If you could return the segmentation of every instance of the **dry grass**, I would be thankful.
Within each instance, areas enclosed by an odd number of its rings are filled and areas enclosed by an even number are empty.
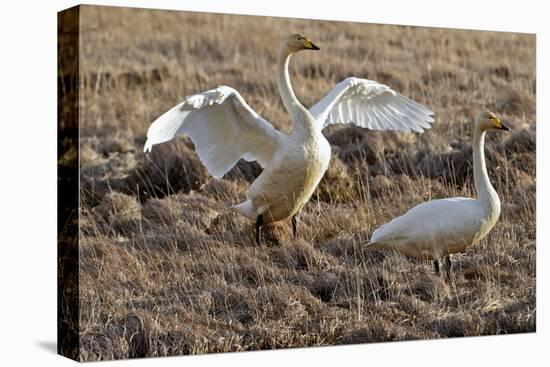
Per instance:
[[[81,67],[81,217],[80,280],[81,360],[95,360],[417,339],[535,332],[535,37],[530,35],[348,23],[91,7],[82,8]],[[270,226],[265,245],[255,246],[251,222],[227,209],[245,197],[247,184],[260,172],[257,165],[242,162],[222,180],[211,180],[197,158],[191,142],[185,138],[158,147],[147,157],[141,152],[149,122],[187,95],[224,83],[238,89],[253,108],[286,132],[291,127],[275,87],[274,69],[280,38],[291,30],[306,33],[323,51],[300,54],[293,62],[291,74],[298,97],[308,106],[349,74],[381,81],[435,110],[438,122],[424,135],[365,131],[354,128],[333,127],[326,133],[334,150],[332,166],[303,213],[299,239],[292,239],[289,222]],[[392,254],[367,251],[363,247],[373,229],[423,200],[456,195],[473,196],[470,140],[473,115],[485,107],[513,121],[513,134],[490,134],[487,145],[490,174],[503,203],[501,220],[488,237],[466,253],[455,255],[456,280],[449,285],[433,275],[430,265]]]

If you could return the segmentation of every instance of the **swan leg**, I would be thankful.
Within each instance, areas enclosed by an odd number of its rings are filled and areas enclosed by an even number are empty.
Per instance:
[[[450,258],[450,256],[446,256],[445,259],[446,268],[447,278],[451,279],[452,269],[452,262]]]
[[[255,228],[256,230],[256,242],[259,246],[261,243],[261,226],[262,226],[264,222],[263,215],[258,215],[260,216],[257,216]]]
[[[297,223],[298,219],[296,215],[295,215],[291,217],[292,225],[293,237],[297,237]]]
[[[436,258],[433,262],[434,271],[438,276],[440,272],[439,260],[437,259]]]

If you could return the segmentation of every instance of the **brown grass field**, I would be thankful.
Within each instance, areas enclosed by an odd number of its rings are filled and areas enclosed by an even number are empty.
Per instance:
[[[82,361],[391,341],[534,332],[536,328],[535,251],[536,122],[535,107],[535,35],[401,26],[84,6],[81,11],[80,178],[81,182],[80,313],[80,357]],[[188,95],[223,84],[234,87],[258,113],[286,132],[291,126],[277,91],[274,73],[281,38],[292,31],[306,34],[322,51],[301,53],[294,57],[290,75],[298,98],[308,107],[319,99],[336,83],[350,75],[377,80],[431,108],[436,114],[435,126],[424,134],[365,131],[355,127],[333,126],[325,132],[333,150],[333,161],[318,189],[302,213],[298,240],[292,238],[290,221],[269,226],[263,246],[254,244],[253,223],[228,209],[245,198],[248,184],[260,173],[259,165],[241,162],[221,180],[211,179],[197,158],[190,140],[184,137],[156,147],[149,156],[142,153],[148,127],[154,119]],[[463,254],[454,255],[454,282],[445,282],[434,274],[430,264],[391,253],[375,252],[364,247],[375,228],[420,202],[437,198],[474,195],[471,158],[471,134],[474,117],[481,109],[489,109],[511,122],[513,132],[487,134],[486,151],[491,179],[503,203],[500,220],[489,236]]]

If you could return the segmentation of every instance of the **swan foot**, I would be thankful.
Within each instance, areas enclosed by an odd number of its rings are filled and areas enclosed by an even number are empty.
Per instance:
[[[256,230],[256,243],[259,245],[261,245],[261,226],[263,225],[264,221],[263,215],[258,215],[260,216],[257,216],[255,228]]]
[[[297,222],[298,220],[297,215],[293,215],[291,219],[292,225],[293,237],[296,238],[297,236]]]

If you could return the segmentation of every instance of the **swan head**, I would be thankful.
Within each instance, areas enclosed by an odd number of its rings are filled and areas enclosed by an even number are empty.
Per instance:
[[[301,34],[291,34],[285,38],[284,43],[284,48],[290,52],[296,52],[304,50],[319,50],[320,48],[313,44],[308,38]]]
[[[479,113],[476,119],[476,125],[481,131],[492,130],[497,130],[510,131],[509,127],[504,123],[493,113],[489,111],[484,111]]]

